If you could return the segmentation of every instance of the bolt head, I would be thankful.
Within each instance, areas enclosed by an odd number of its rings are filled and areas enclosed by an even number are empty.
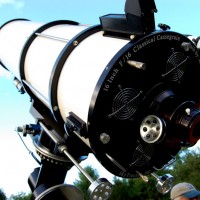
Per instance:
[[[108,134],[104,133],[103,132],[100,136],[100,141],[104,144],[108,144],[109,143],[111,138],[110,137]]]

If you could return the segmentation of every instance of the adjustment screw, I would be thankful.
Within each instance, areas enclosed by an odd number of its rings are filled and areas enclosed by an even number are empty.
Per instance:
[[[160,23],[159,22],[158,27],[164,31],[169,30],[170,30],[170,26],[162,23]]]
[[[186,108],[185,111],[188,116],[189,116],[191,112],[190,108]]]
[[[108,144],[109,143],[111,138],[110,137],[108,134],[104,133],[103,132],[100,136],[100,141],[104,144]]]
[[[58,149],[60,153],[64,153],[64,151],[67,151],[67,147],[64,145],[60,145],[59,144]]]
[[[53,109],[53,111],[58,111],[58,106],[54,106]]]
[[[190,50],[191,46],[192,45],[188,42],[184,42],[181,44],[181,48],[185,51],[188,52]]]
[[[75,40],[73,43],[75,47],[76,46],[78,45],[78,41]]]
[[[24,131],[23,127],[18,126],[16,129],[17,132],[23,132]]]
[[[130,35],[130,39],[132,40],[135,39],[135,35]]]

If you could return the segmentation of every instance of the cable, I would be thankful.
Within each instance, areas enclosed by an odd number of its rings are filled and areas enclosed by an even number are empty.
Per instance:
[[[41,165],[41,163],[34,154],[27,146],[21,136],[18,131],[16,131],[20,139],[29,153],[30,155],[31,153],[31,155],[38,164]]]

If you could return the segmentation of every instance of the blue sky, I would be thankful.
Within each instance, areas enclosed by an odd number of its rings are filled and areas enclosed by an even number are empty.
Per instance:
[[[64,19],[74,20],[81,23],[92,24],[99,24],[99,16],[104,15],[110,13],[124,13],[124,4],[125,0],[83,0],[72,0],[74,1],[66,0],[59,0],[53,1],[43,0],[41,1],[37,0],[32,0],[27,1],[23,0],[0,0],[0,25],[7,21],[14,18],[24,18],[29,19],[35,21],[47,22],[55,20]],[[155,16],[156,16],[156,24],[161,23],[165,23],[171,26],[172,30],[185,33],[199,34],[198,26],[199,18],[199,8],[200,2],[197,0],[192,0],[188,1],[184,0],[155,0],[157,6],[158,12]]]
[[[30,103],[28,95],[20,95],[17,91],[12,83],[12,77],[0,68],[0,154],[1,158],[0,171],[0,188],[3,188],[7,195],[15,194],[18,192],[23,191],[28,192],[29,188],[27,182],[28,176],[37,165],[25,149],[14,129],[18,126],[26,124],[34,123],[34,120],[29,113]],[[124,13],[124,6],[125,0],[70,0],[50,0],[0,0],[0,25],[10,20],[17,18],[25,18],[34,21],[43,22],[47,22],[64,19],[67,20],[72,20],[86,24],[99,24],[99,17],[111,13]],[[200,36],[200,0],[192,0],[188,1],[184,0],[155,0],[158,11],[155,15],[156,19],[156,25],[159,23],[164,23],[169,25],[172,31],[199,36]],[[30,138],[24,138],[30,148],[32,147]],[[105,171],[98,164],[94,165],[104,173]],[[74,176],[78,174],[76,170],[69,176]],[[91,162],[86,162],[86,164],[90,164]]]

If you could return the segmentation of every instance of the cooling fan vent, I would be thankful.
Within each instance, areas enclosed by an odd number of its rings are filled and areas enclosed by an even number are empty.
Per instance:
[[[133,155],[133,160],[134,162],[130,165],[133,166],[141,167],[147,165],[148,165],[149,161],[152,157],[154,153],[154,145],[152,144],[139,144],[136,148]]]
[[[169,58],[167,61],[166,68],[166,73],[162,75],[164,76],[162,77],[167,77],[168,79],[169,80],[175,82],[180,80],[180,79],[183,75],[185,71],[187,64],[187,59],[188,59],[183,53],[179,52],[174,52]]]
[[[138,93],[132,88],[127,88],[120,90],[120,92],[115,96],[112,107],[112,112],[113,113],[109,114],[109,118],[110,118],[114,116],[119,119],[122,120],[128,119],[129,118],[134,114],[138,107],[139,103],[139,99],[140,93]]]

